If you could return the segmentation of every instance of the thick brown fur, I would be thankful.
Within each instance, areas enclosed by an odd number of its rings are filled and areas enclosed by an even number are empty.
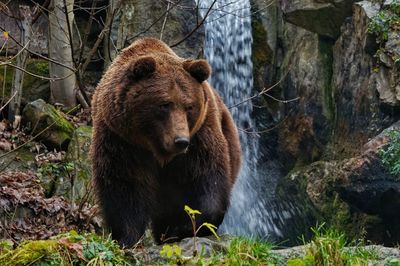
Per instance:
[[[92,113],[94,130],[91,151],[94,181],[99,202],[106,222],[112,231],[113,238],[127,246],[135,244],[143,234],[150,221],[156,242],[185,237],[192,235],[190,220],[184,211],[184,204],[201,211],[196,221],[198,225],[205,221],[219,226],[229,205],[230,192],[240,169],[241,155],[238,133],[228,110],[213,88],[206,81],[212,71],[206,60],[187,60],[179,57],[163,42],[149,37],[135,42],[121,52],[108,69],[97,87],[92,102]]]

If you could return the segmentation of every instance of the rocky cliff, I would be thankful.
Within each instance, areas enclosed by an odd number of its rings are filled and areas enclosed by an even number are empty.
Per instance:
[[[350,1],[282,0],[276,4],[263,1],[253,1],[254,14],[253,23],[253,34],[258,35],[255,39],[254,51],[265,55],[254,57],[255,65],[263,65],[255,70],[255,82],[258,90],[278,83],[263,100],[267,107],[260,111],[267,120],[264,124],[275,129],[266,133],[263,138],[269,151],[269,158],[279,158],[287,175],[279,184],[277,190],[287,192],[289,188],[297,187],[294,191],[311,200],[317,219],[340,222],[342,228],[358,236],[363,232],[371,240],[391,244],[399,242],[399,228],[393,224],[400,224],[400,176],[382,164],[382,151],[395,144],[398,139],[386,137],[384,142],[376,140],[369,141],[400,119],[400,79],[399,75],[400,41],[400,3],[396,1]]]

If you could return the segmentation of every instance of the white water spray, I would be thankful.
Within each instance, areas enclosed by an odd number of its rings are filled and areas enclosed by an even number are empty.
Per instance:
[[[227,106],[232,106],[250,97],[253,91],[253,68],[251,56],[252,46],[252,37],[250,4],[248,0],[218,0],[214,4],[214,0],[198,0],[200,12],[203,17],[208,13],[205,24],[205,41],[204,50],[205,56],[212,66],[213,73],[209,81],[214,88],[218,90]],[[292,214],[277,207],[271,198],[276,184],[276,167],[269,167],[269,173],[259,171],[258,160],[260,156],[259,143],[259,136],[251,131],[255,131],[255,124],[251,117],[252,107],[251,100],[230,109],[234,120],[239,129],[243,158],[243,162],[241,172],[232,193],[231,205],[220,228],[220,232],[238,235],[256,236],[263,238],[270,238],[282,237],[282,233],[277,225]],[[293,209],[288,205],[285,209]]]

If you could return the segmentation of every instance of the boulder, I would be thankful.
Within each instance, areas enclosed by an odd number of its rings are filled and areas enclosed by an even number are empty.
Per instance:
[[[278,3],[261,0],[251,0],[251,10],[253,14],[251,22],[252,26],[253,38],[252,55],[254,82],[254,88],[259,91],[266,87],[271,86],[274,82],[274,78],[276,74],[276,70],[275,68],[278,44],[278,29],[280,20],[278,18],[278,11],[279,7]]]
[[[368,32],[370,20],[380,11],[380,5],[375,2],[362,1],[354,4],[354,12],[351,20],[346,21],[342,28],[342,33],[333,48],[332,89],[335,93],[334,101],[337,112],[336,117],[335,133],[330,143],[326,159],[341,159],[354,156],[369,139],[373,137],[396,121],[392,107],[397,104],[395,98],[392,85],[396,83],[392,77],[398,75],[395,68],[390,68],[384,65],[377,66],[375,55],[379,47],[374,36]]]
[[[331,87],[332,71],[332,41],[321,37],[317,34],[288,23],[284,24],[283,39],[286,46],[280,72],[285,73],[279,86],[282,91],[278,94],[278,88],[274,88],[272,95],[276,98],[292,101],[284,103],[269,98],[268,102],[271,111],[274,105],[280,108],[273,111],[271,117],[278,118],[274,125],[279,124],[278,139],[278,156],[282,158],[286,168],[290,169],[295,165],[299,166],[316,160],[321,156],[324,147],[330,138],[336,112],[333,100],[334,92]]]
[[[338,38],[340,34],[340,28],[346,17],[351,16],[352,12],[352,4],[357,1],[353,0],[295,0],[291,1],[282,1],[282,10],[284,14],[284,19],[293,24],[318,34],[324,36],[334,39]]]
[[[81,126],[75,130],[71,141],[68,146],[68,149],[65,158],[66,163],[70,166],[69,173],[58,180],[55,185],[55,195],[62,196],[72,201],[79,201],[84,200],[93,203],[93,190],[91,180],[91,162],[89,156],[89,152],[92,135],[92,127],[88,126]]]
[[[36,135],[39,134],[38,137],[49,149],[66,149],[70,140],[71,140],[74,130],[73,125],[53,106],[47,103],[41,98],[26,105],[23,111],[22,120],[25,125],[29,128],[32,135]]]
[[[297,182],[305,185],[297,186],[297,193],[302,194],[310,199],[314,206],[322,215],[322,220],[345,231],[355,237],[361,237],[361,232],[365,230],[367,239],[375,242],[393,245],[400,239],[400,213],[394,210],[400,210],[400,178],[391,174],[389,170],[383,163],[379,153],[391,141],[383,132],[364,146],[363,152],[359,155],[349,159],[333,161],[319,161],[291,173],[280,186],[290,187],[289,183]],[[400,122],[395,124],[393,128],[400,129]]]

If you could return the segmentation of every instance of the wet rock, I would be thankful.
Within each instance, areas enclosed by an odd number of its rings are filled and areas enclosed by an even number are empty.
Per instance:
[[[388,263],[391,261],[400,258],[400,250],[397,248],[392,248],[386,247],[379,245],[369,245],[362,248],[367,252],[377,255],[377,259],[368,261],[368,265],[392,265]],[[282,258],[279,265],[285,265],[288,260],[296,258],[303,258],[306,254],[306,250],[309,245],[302,245],[304,246],[299,246],[283,249],[276,250],[272,250],[271,253],[278,256]],[[343,250],[354,250],[356,247],[347,247]],[[393,264],[394,266],[398,264]]]
[[[332,55],[332,41],[321,37],[314,33],[287,23],[284,27],[285,54],[280,71],[285,75],[279,86],[281,93],[276,95],[278,88],[274,88],[274,97],[280,99],[293,100],[287,104],[271,99],[267,101],[272,111],[273,106],[279,106],[273,112],[272,117],[279,118],[274,124],[281,124],[278,133],[278,156],[284,157],[285,166],[289,169],[295,165],[302,165],[314,161],[320,157],[324,146],[329,140],[335,116],[333,97],[333,91],[331,87]]]
[[[74,128],[70,122],[64,118],[62,114],[54,107],[41,99],[40,99],[26,105],[26,106],[23,110],[23,117],[22,119],[24,124],[29,127],[32,135],[40,134],[38,138],[50,149],[56,148],[57,149],[66,149],[74,131]]]
[[[30,148],[24,147],[12,153],[9,153],[2,150],[0,150],[0,172],[1,172],[6,169],[11,171],[12,170],[28,170],[35,169],[35,154],[28,149]]]
[[[366,144],[363,153],[355,157],[339,161],[322,161],[316,162],[300,170],[293,172],[285,182],[292,182],[302,180],[303,188],[307,196],[322,215],[324,221],[341,228],[354,236],[365,230],[367,239],[380,243],[391,245],[395,244],[400,238],[400,213],[395,210],[400,210],[400,180],[398,176],[393,176],[382,162],[379,156],[379,150],[389,143],[389,139],[384,135],[380,135]],[[398,128],[400,123],[393,126]]]
[[[396,121],[396,117],[385,105],[394,100],[390,87],[390,76],[392,71],[383,65],[380,71],[376,71],[376,64],[375,53],[379,47],[372,35],[368,33],[368,27],[371,19],[379,10],[379,4],[367,1],[362,1],[354,4],[352,19],[347,20],[342,27],[342,34],[336,42],[333,49],[332,88],[334,95],[333,101],[335,106],[336,114],[335,132],[325,152],[325,159],[337,159],[350,158],[357,154],[364,144],[385,128]]]
[[[357,1],[353,0],[350,1],[346,0],[337,1],[329,0],[316,1],[318,0],[296,0],[292,1],[282,1],[282,8],[285,20],[298,26],[321,35],[334,39],[338,38],[340,34],[340,28],[346,17],[351,16],[352,8],[352,4]]]
[[[214,238],[206,238],[202,237],[204,238],[196,238],[196,246],[193,240],[193,238],[186,238],[179,242],[179,245],[182,249],[184,251],[183,255],[188,257],[193,255],[193,252],[195,249],[197,254],[202,254],[202,256],[207,257],[213,256],[212,255],[214,251],[219,252],[223,252],[227,250],[228,245],[226,241],[219,241]]]
[[[254,80],[254,88],[259,91],[266,87],[268,87],[272,85],[274,81],[273,79],[276,74],[275,63],[276,65],[277,55],[278,29],[279,25],[278,10],[279,6],[276,2],[272,2],[264,0],[251,0],[252,24],[253,39],[252,56]]]
[[[170,246],[177,245],[181,250],[181,257],[186,260],[193,262],[197,260],[194,257],[194,252],[196,249],[197,255],[201,254],[201,258],[205,259],[209,258],[213,256],[214,252],[222,253],[226,252],[228,247],[230,238],[227,236],[219,240],[218,240],[213,237],[196,237],[196,246],[194,243],[194,238],[191,237],[183,239],[178,242],[164,245],[170,245]],[[166,264],[166,258],[162,257],[160,253],[163,247],[163,245],[156,245],[152,239],[150,231],[146,231],[144,242],[145,249],[141,250],[136,249],[132,250],[130,255],[133,257],[139,257],[141,261],[152,263],[157,262],[160,264]]]

